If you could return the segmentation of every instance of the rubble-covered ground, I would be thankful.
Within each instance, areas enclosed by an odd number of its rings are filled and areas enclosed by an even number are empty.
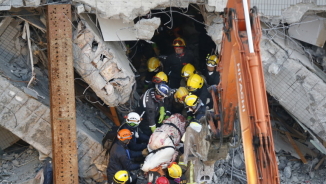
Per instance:
[[[324,129],[325,125],[324,97],[326,56],[325,48],[295,40],[281,31],[273,31],[280,28],[285,29],[289,28],[277,19],[263,19],[265,24],[263,28],[264,38],[261,44],[268,93],[276,99],[269,100],[274,132],[275,150],[277,154],[279,173],[281,183],[326,183],[326,170],[325,155],[312,144],[312,140],[319,140],[325,149]],[[136,88],[138,97],[143,91],[147,59],[154,53],[151,42],[142,40],[122,42],[104,42],[101,36],[93,26],[99,24],[93,20],[96,12],[92,6],[95,1],[91,3],[78,4],[86,9],[82,13],[91,13],[88,22],[84,19],[86,14],[80,16],[75,12],[72,22],[76,32],[74,43],[76,43],[75,63],[76,71],[76,100],[77,122],[79,130],[86,132],[90,139],[99,146],[103,136],[113,123],[104,112],[108,109],[106,102],[116,105],[118,112],[123,116],[130,108],[129,100],[125,105],[118,102],[125,102],[130,93]],[[16,87],[46,106],[49,106],[46,33],[32,21],[30,25],[33,60],[33,71],[27,41],[24,37],[25,26],[26,22],[20,17],[10,15],[23,12],[15,9],[5,17],[1,17],[0,31],[2,36],[0,54],[0,75]],[[163,13],[161,9],[154,12],[160,14],[167,14],[173,11],[179,11],[179,14],[173,14],[173,19],[169,15],[161,17],[161,24],[151,40],[160,44],[160,55],[167,55],[172,52],[170,45],[176,33],[172,29],[173,25],[179,25],[185,30],[183,34],[189,49],[198,54],[195,59],[198,64],[215,46],[220,44],[223,25],[219,16],[218,12],[202,12],[202,17],[195,9],[203,10],[203,5],[193,8],[185,9],[169,8]],[[25,142],[20,141],[0,152],[0,182],[25,183],[38,183],[42,178],[39,173],[43,165],[44,155],[37,149]],[[212,183],[246,183],[245,164],[242,147],[230,149],[226,160],[220,160],[215,163],[215,172]],[[283,16],[287,15],[286,23],[295,25],[304,23],[297,18],[304,16],[305,12],[310,10],[320,16],[325,17],[322,12],[326,11],[324,7],[318,7],[311,5],[299,4],[286,9]],[[96,181],[97,172],[89,174],[89,163],[85,155],[81,154],[78,159],[86,158],[87,162],[80,162],[80,171],[85,171],[80,178],[80,183],[100,183],[104,181]],[[136,14],[140,12],[147,14],[146,10],[154,7],[153,3],[150,8],[118,14],[122,20],[134,20]],[[309,128],[314,129],[316,134],[307,131],[301,127],[293,117],[300,114]],[[287,137],[286,132],[291,133],[291,138],[299,148],[306,162],[304,162]],[[32,12],[40,21],[44,21],[44,13],[39,9]],[[114,73],[99,73],[100,65],[112,69]],[[79,140],[79,149],[89,149],[91,145],[85,145],[83,140]],[[106,164],[97,163],[96,168],[104,174]],[[281,74],[289,74],[290,78],[281,85],[281,79],[285,80]],[[31,79],[33,72],[36,75],[29,88],[25,88]],[[105,5],[109,5],[108,1],[102,2],[101,10],[105,9]],[[129,68],[129,62],[135,67],[137,72]],[[170,6],[168,1],[162,1],[161,5]],[[86,79],[82,79],[90,73],[95,76]],[[182,18],[186,13],[194,14],[190,17]],[[305,106],[299,108],[297,102],[302,102]],[[185,8],[187,1],[178,5]],[[91,84],[92,80],[98,80],[102,82]],[[97,64],[87,63],[89,58]],[[113,85],[121,81],[122,87]],[[99,14],[110,15],[100,10]],[[147,183],[141,178],[138,183]],[[101,91],[104,85],[107,91]],[[105,92],[114,95],[114,99]],[[136,81],[136,86],[129,85]],[[194,19],[206,24],[197,23]],[[117,78],[116,82],[109,77]],[[289,91],[281,91],[281,87]],[[101,155],[100,151],[93,154]],[[283,106],[289,108],[284,111]]]

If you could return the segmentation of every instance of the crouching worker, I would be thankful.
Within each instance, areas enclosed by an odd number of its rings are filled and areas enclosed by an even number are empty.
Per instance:
[[[133,151],[129,150],[127,146],[132,138],[133,135],[131,131],[127,129],[120,129],[117,136],[118,140],[118,141],[115,142],[110,151],[109,159],[109,163],[107,169],[107,173],[108,183],[113,183],[113,180],[115,173],[121,170],[125,170],[129,172],[130,173],[130,177],[131,179],[129,183],[134,184],[138,183],[137,182],[137,176],[131,174],[130,171],[139,169],[140,168],[140,164],[138,164],[132,163],[131,158],[134,158],[142,156],[142,155],[141,151]]]
[[[138,113],[134,112],[130,112],[127,116],[126,119],[126,123],[122,125],[121,129],[127,129],[131,131],[133,135],[128,145],[128,148],[133,151],[141,151],[145,149],[147,150],[147,145],[149,140],[149,136],[140,132],[138,127],[141,122],[142,119]]]
[[[185,104],[188,109],[187,114],[187,120],[190,124],[188,125],[193,129],[198,132],[200,132],[202,127],[199,122],[200,122],[200,119],[205,116],[206,112],[206,107],[203,103],[201,99],[198,98],[198,96],[190,94],[186,96],[185,100]]]

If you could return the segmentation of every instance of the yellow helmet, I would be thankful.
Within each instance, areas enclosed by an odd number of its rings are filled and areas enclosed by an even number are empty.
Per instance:
[[[185,99],[185,103],[186,105],[191,107],[192,106],[196,106],[199,100],[198,96],[196,95],[190,94],[188,95],[187,95]]]
[[[197,74],[192,74],[194,75],[191,75],[187,81],[187,87],[188,91],[194,91],[201,88],[203,86],[204,82],[203,76],[202,78],[201,76]]]
[[[165,82],[166,84],[168,82],[168,78],[166,74],[163,72],[159,72],[152,78],[152,82],[157,83]]]
[[[188,90],[184,87],[179,87],[175,93],[174,96],[175,101],[181,103],[183,103],[185,99],[185,97],[189,94]]]
[[[185,47],[186,45],[184,39],[183,39],[179,37],[175,39],[174,40],[172,45],[175,47]]]
[[[125,170],[121,170],[117,172],[116,172],[114,176],[114,178],[113,178],[116,183],[120,183],[122,184],[127,182],[129,178],[129,175],[127,171]]]
[[[217,64],[219,63],[219,60],[217,56],[215,55],[208,55],[206,59],[206,65],[210,67],[214,67],[218,65]]]
[[[188,63],[189,64],[184,65],[181,71],[181,76],[184,77],[188,77],[196,72],[195,68],[192,64]]]
[[[154,57],[153,57],[149,59],[147,63],[148,69],[149,72],[153,72],[158,69],[158,68],[161,64],[160,60],[158,58]]]
[[[182,170],[180,166],[175,163],[171,163],[173,164],[169,166],[168,169],[169,176],[173,178],[180,178],[182,174]]]

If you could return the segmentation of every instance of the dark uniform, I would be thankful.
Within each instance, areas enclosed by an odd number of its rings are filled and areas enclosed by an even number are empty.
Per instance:
[[[130,130],[133,134],[132,138],[127,146],[128,146],[129,149],[133,151],[141,151],[146,148],[149,140],[149,136],[146,135],[140,132],[139,133],[138,127],[133,127],[128,125],[128,123],[126,123],[122,125],[120,129],[126,129]]]
[[[181,53],[180,55],[175,53],[168,56],[164,64],[164,71],[169,77],[169,87],[172,88],[176,88],[180,87],[180,82],[182,78],[181,75],[181,71],[184,65],[188,64],[189,63],[194,65],[194,57],[192,53],[186,50],[185,51],[182,55]]]
[[[107,175],[108,183],[112,183],[115,173],[121,170],[125,170],[129,172],[133,170],[136,170],[140,168],[140,164],[135,164],[131,162],[131,158],[134,158],[142,156],[141,152],[138,152],[132,151],[127,148],[127,144],[126,144],[119,140],[120,141],[115,142],[115,143],[110,151],[109,163],[107,169]],[[136,183],[137,181],[137,177],[131,175],[133,182],[131,183]]]
[[[145,85],[149,86],[147,87],[149,88],[154,87],[154,83],[152,81],[153,77],[158,73],[162,71],[163,71],[163,66],[161,66],[163,65],[159,66],[159,68],[157,72],[151,72],[147,71],[145,78]]]
[[[209,86],[214,85],[218,85],[220,80],[220,76],[219,72],[215,71],[212,72],[206,71],[205,75],[206,81],[208,85]]]
[[[174,94],[176,91],[175,89],[174,92],[168,97],[164,99],[164,104],[166,108],[166,115],[171,116],[169,115],[177,113],[182,114],[182,112],[184,108],[184,104],[180,103],[175,101]]]
[[[201,88],[196,90],[196,91],[190,93],[197,95],[200,100],[201,98],[202,103],[206,106],[206,105],[210,108],[214,107],[213,106],[212,98],[211,94],[208,90],[207,88],[208,88],[207,84],[205,82],[204,84]],[[207,105],[206,102],[207,104],[207,99],[209,99],[209,103]]]
[[[137,113],[141,115],[142,114],[143,119],[139,126],[139,127],[143,132],[144,133],[149,136],[152,134],[150,127],[156,126],[156,123],[158,119],[160,106],[161,107],[164,106],[163,101],[156,100],[154,92],[155,89],[153,88],[149,89],[140,97],[140,98],[138,102],[138,106],[136,110]],[[144,112],[146,113],[143,114],[143,112]]]
[[[201,118],[205,116],[206,114],[206,107],[201,101],[197,102],[201,104],[200,105],[199,107],[196,111],[192,111],[188,110],[187,112],[187,116],[189,117],[192,117],[192,120],[196,120],[199,124]]]

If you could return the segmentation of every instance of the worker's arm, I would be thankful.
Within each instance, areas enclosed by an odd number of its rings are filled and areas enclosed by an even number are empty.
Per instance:
[[[149,127],[157,125],[156,124],[156,122],[155,122],[157,118],[155,117],[156,113],[154,108],[148,107],[146,109],[147,116],[147,120]]]
[[[130,156],[132,158],[142,157],[143,156],[141,151],[135,151],[129,150]],[[147,147],[143,148],[144,149]]]
[[[132,138],[132,139],[128,145],[128,148],[131,150],[137,151],[141,151],[147,147],[147,144],[138,144],[135,138]]]
[[[125,150],[126,152],[124,154],[122,153],[119,158],[119,161],[122,166],[123,169],[128,171],[135,170],[139,169],[140,168],[140,164],[136,164],[132,163],[131,159],[128,157],[127,150]]]

